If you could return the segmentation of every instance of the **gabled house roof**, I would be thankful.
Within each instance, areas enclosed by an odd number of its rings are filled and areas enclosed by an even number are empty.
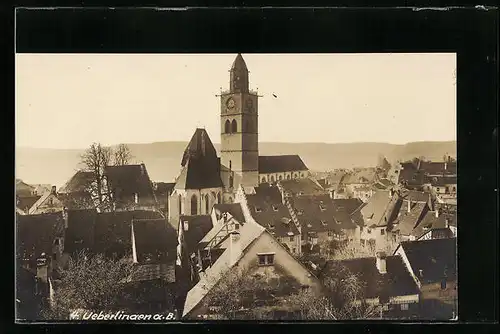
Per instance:
[[[252,194],[246,195],[247,202],[250,213],[256,222],[265,228],[268,229],[271,234],[277,237],[287,237],[300,234],[291,216],[287,206],[274,198],[264,196],[257,194]]]
[[[386,274],[381,274],[377,269],[375,257],[354,259],[339,261],[328,261],[325,268],[322,272],[322,277],[330,275],[336,275],[336,270],[338,265],[344,266],[351,273],[357,276],[364,285],[363,290],[363,295],[365,299],[379,298],[383,300],[386,300],[392,297],[415,295],[419,293],[418,287],[403,262],[400,256],[388,256],[386,259]]]
[[[167,196],[173,191],[175,184],[176,183],[170,183],[160,182],[156,182],[155,185],[154,191],[156,196],[159,197],[163,197]]]
[[[326,232],[331,231],[341,235],[342,230],[356,229],[356,225],[346,211],[335,206],[333,200],[327,195],[320,196],[304,196],[293,199],[292,206],[296,212],[297,218],[301,224],[302,234]]]
[[[422,284],[437,283],[442,281],[445,277],[450,280],[456,279],[457,275],[456,269],[457,263],[456,242],[456,238],[445,238],[443,239],[435,239],[416,241],[402,242],[398,248],[401,248],[405,255],[414,274]]]
[[[47,254],[49,257],[52,253],[52,249],[54,241],[56,237],[63,236],[64,232],[64,222],[61,213],[45,213],[47,214],[33,215],[16,215],[16,256],[21,259],[28,259],[33,267],[36,263],[36,259],[43,253]]]
[[[256,195],[260,198],[264,198],[268,201],[273,202],[282,202],[282,195],[278,187],[273,185],[264,184],[260,184],[259,186],[254,188],[255,192],[255,196]]]
[[[175,271],[175,263],[160,263],[158,264],[137,264],[132,272],[132,275],[128,279],[129,282],[139,282],[157,280],[162,280],[168,283],[172,283],[176,282]]]
[[[232,203],[230,204],[214,204],[213,209],[215,212],[217,220],[221,218],[222,214],[227,213],[228,213],[238,221],[244,224],[245,220],[243,213],[242,208],[240,203]]]
[[[103,253],[107,254],[115,252],[120,255],[127,254],[131,251],[131,224],[134,219],[163,219],[162,215],[158,212],[141,210],[137,210],[133,211],[123,211],[100,213],[97,215],[94,238],[94,245],[93,249],[95,253]]]
[[[184,152],[181,164],[182,170],[175,183],[175,189],[195,189],[218,188],[222,187],[222,181],[220,177],[220,166],[216,151],[205,129],[197,128]]]
[[[283,180],[279,182],[285,193],[286,193],[292,196],[313,195],[324,194],[328,193],[318,182],[310,178],[305,178],[301,179],[297,179]]]
[[[115,196],[116,201],[123,199],[133,197],[136,193],[140,199],[144,198],[155,199],[153,187],[145,166],[144,164],[140,164],[136,165],[109,166],[105,168],[105,174],[107,178],[109,188]]]
[[[29,210],[30,215],[31,214],[34,214],[38,209],[38,208],[46,202],[50,198],[54,198],[57,202],[61,202],[60,201],[58,198],[57,194],[50,192],[46,192],[35,202]]]
[[[169,260],[175,259],[175,250],[178,244],[177,235],[176,231],[164,218],[148,219],[134,219],[132,221],[133,236],[135,243],[135,248],[138,261],[140,263],[150,264],[155,263],[164,263]]]
[[[94,180],[94,176],[93,172],[85,171],[77,171],[65,185],[59,189],[59,193],[83,192],[89,191],[91,185]]]
[[[344,210],[348,213],[351,214],[355,212],[356,211],[362,209],[360,208],[366,204],[358,198],[350,198],[348,199],[333,199],[332,201],[333,205],[336,209],[337,210]]]
[[[393,193],[391,197],[391,191],[377,191],[368,201],[365,206],[361,207],[361,213],[364,222],[366,226],[384,226],[388,225],[390,221],[393,216],[395,211],[399,209],[398,205],[399,197],[398,193]]]
[[[398,231],[402,235],[411,235],[414,228],[418,226],[429,210],[427,203],[419,202],[413,202],[406,200],[402,200],[396,217],[392,223],[391,221],[393,231]],[[408,204],[410,206],[410,210],[408,213]]]
[[[185,247],[188,254],[190,254],[196,250],[197,246],[202,239],[212,230],[213,226],[212,220],[210,215],[200,215],[196,216],[180,216],[180,227],[183,231]],[[188,228],[189,229],[185,230],[184,222],[188,222]]]
[[[86,191],[77,192],[63,193],[58,194],[58,198],[66,208],[75,210],[82,209],[88,209],[95,208],[95,204],[90,193]]]
[[[436,217],[436,211],[427,211],[420,223],[415,227],[411,233],[417,240],[430,230],[443,229],[449,229],[450,226],[457,227],[457,213],[438,213],[438,217]],[[452,234],[450,230],[449,236],[452,237]]]
[[[32,196],[35,189],[36,188],[26,183],[19,179],[16,179],[16,195],[23,197],[30,196]]]
[[[372,168],[365,168],[353,172],[345,174],[341,181],[342,184],[369,184],[375,182],[377,177],[376,170]]]
[[[277,155],[273,156],[259,156],[259,174],[266,174],[283,172],[298,171],[307,171],[308,169],[302,160],[299,155]]]
[[[65,231],[64,252],[69,253],[73,253],[85,250],[91,251],[94,245],[94,233],[97,216],[97,213],[95,209],[70,210],[67,211],[68,226]]]
[[[25,197],[21,196],[17,196],[17,200],[16,207],[22,210],[23,211],[29,210],[41,197],[42,196],[27,196]]]
[[[225,249],[220,256],[210,268],[209,266],[201,277],[199,282],[188,292],[184,305],[183,316],[185,316],[191,312],[205,297],[209,292],[220,280],[225,273],[236,265],[239,261],[246,253],[247,248],[264,233],[267,231],[260,225],[253,223],[247,223],[242,226],[239,232],[240,234],[240,238],[239,242],[241,249],[241,255],[237,258],[231,259],[230,249]]]

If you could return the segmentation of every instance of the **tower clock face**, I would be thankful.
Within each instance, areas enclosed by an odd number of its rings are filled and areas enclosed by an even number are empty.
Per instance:
[[[228,100],[226,104],[229,109],[233,109],[235,106],[235,101],[231,98],[229,99]]]

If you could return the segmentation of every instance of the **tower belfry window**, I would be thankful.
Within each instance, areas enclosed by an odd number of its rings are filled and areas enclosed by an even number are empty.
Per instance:
[[[233,120],[231,124],[231,133],[236,133],[237,131],[237,124],[236,120]]]

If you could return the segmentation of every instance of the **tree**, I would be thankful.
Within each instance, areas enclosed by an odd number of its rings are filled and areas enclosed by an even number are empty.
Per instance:
[[[130,163],[130,161],[133,157],[129,148],[126,144],[119,144],[117,148],[115,150],[113,155],[114,157],[114,165],[117,166],[121,166],[126,165]]]
[[[92,182],[89,184],[90,189],[88,189],[97,208],[101,210],[106,210],[110,208],[110,194],[108,193],[105,175],[105,168],[110,165],[112,151],[110,148],[102,146],[100,143],[93,143],[81,156],[81,161],[87,171],[93,172]]]
[[[57,282],[52,307],[44,309],[41,316],[46,319],[68,319],[69,311],[80,309],[99,312],[113,310],[118,308],[131,298],[126,289],[124,283],[127,277],[131,277],[135,268],[131,260],[125,259],[121,259],[116,261],[107,259],[101,254],[91,256],[83,252],[79,252],[74,258],[70,258],[66,269],[60,269],[60,278]]]
[[[365,303],[364,292],[364,282],[356,275],[351,272],[340,262],[331,262],[327,272],[321,274],[321,282],[323,286],[323,293],[320,295],[315,295],[311,290],[305,290],[293,295],[290,299],[290,305],[298,311],[298,318],[301,320],[359,320],[372,318],[380,315],[380,311],[379,307],[369,305]]]

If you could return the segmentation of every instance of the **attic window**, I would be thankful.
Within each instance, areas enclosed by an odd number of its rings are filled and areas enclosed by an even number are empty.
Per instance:
[[[270,223],[269,222],[268,227],[269,229],[274,230],[275,227],[274,224]]]
[[[288,225],[290,223],[290,219],[286,217],[284,217],[281,219],[284,224]]]
[[[77,240],[75,240],[75,243],[78,244],[82,244],[83,242],[83,240],[81,239]]]
[[[238,224],[234,224],[234,226],[235,230],[239,230],[240,225]]]
[[[322,220],[321,223],[323,226],[327,226],[328,224],[326,221]]]
[[[263,266],[266,265],[273,265],[274,263],[274,254],[256,254],[258,255],[259,265]]]
[[[308,228],[311,228],[312,226],[309,222],[307,225]]]
[[[319,207],[321,211],[325,211],[326,209],[326,207],[322,204],[320,204]]]
[[[255,207],[255,212],[262,212],[262,209],[259,207]]]
[[[286,233],[288,234],[286,235],[290,236],[294,236],[294,233],[290,231]]]
[[[299,195],[304,195],[304,193],[305,192],[301,191],[300,190]]]
[[[277,205],[272,205],[273,211],[276,211],[276,213],[279,209]]]
[[[303,215],[303,210],[301,209],[299,210],[298,210],[297,214],[299,215]]]

